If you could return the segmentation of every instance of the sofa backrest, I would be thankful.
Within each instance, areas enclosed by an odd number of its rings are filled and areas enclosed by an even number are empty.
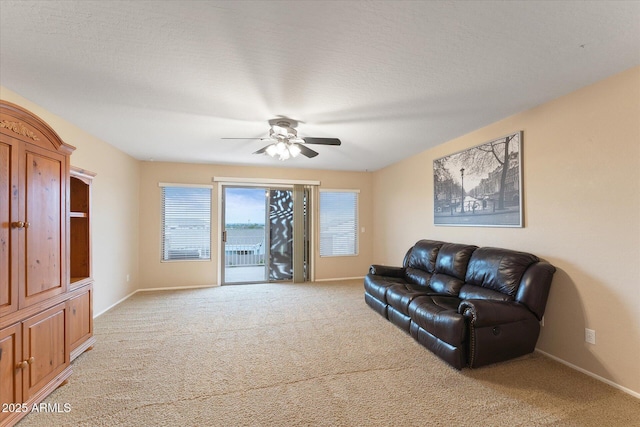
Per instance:
[[[462,299],[485,299],[505,301],[516,301],[525,305],[540,319],[544,313],[551,282],[556,268],[532,254],[500,248],[486,247],[479,248],[473,245],[457,244],[431,240],[419,240],[407,253],[403,261],[404,277],[407,282],[431,288],[434,292],[457,296]]]
[[[429,240],[420,240],[414,245],[405,257],[404,263],[405,273],[405,280],[410,283],[417,284],[423,286],[428,286],[432,275],[435,271],[435,266],[438,253],[444,242]]]
[[[539,261],[537,257],[531,254],[498,248],[486,247],[476,249],[471,257],[467,269],[465,281],[467,285],[471,285],[478,286],[487,290],[494,291],[508,296],[508,299],[514,300],[521,280],[525,272],[529,266]]]
[[[525,305],[540,319],[544,313],[551,282],[555,268],[532,254],[504,249],[486,247],[477,249],[473,254],[469,262],[464,285],[460,290],[459,297],[463,299],[487,299],[507,301],[516,301]]]
[[[525,305],[540,319],[544,313],[555,268],[550,264],[529,253],[489,247],[479,248],[477,246],[443,242],[435,240],[421,240],[408,250],[403,262],[405,280],[410,283],[427,287],[438,293],[457,296],[461,299],[486,299],[502,301],[516,301]]]
[[[443,243],[439,250],[436,261],[434,274],[432,276],[429,285],[433,291],[440,293],[458,296],[464,282],[469,261],[477,246],[451,243]]]

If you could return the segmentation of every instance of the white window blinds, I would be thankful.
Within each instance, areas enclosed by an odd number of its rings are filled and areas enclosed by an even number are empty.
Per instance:
[[[183,186],[167,184],[161,184],[162,190],[162,261],[177,260],[199,260],[211,258],[211,187],[191,186]]]
[[[320,256],[344,256],[357,255],[358,251],[358,190],[320,190]]]

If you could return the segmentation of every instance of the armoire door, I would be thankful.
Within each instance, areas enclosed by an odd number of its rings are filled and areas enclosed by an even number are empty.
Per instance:
[[[26,360],[28,365],[23,374],[23,397],[26,401],[62,372],[70,364],[69,349],[69,330],[66,326],[68,321],[66,304],[62,303],[24,321],[23,326],[23,356]]]
[[[0,404],[5,405],[22,403],[22,360],[21,326],[19,323],[0,330]],[[11,412],[7,411],[0,411],[0,424],[11,416]]]
[[[21,163],[20,178],[23,182],[23,198],[19,205],[19,218],[24,218],[24,226],[19,235],[21,252],[19,269],[25,286],[20,286],[20,307],[28,306],[66,291],[67,287],[65,276],[66,270],[66,256],[65,252],[66,238],[66,157],[30,144],[25,144],[25,148],[19,159]]]
[[[0,225],[0,273],[0,316],[16,311],[18,307],[18,257],[12,256],[12,248],[17,248],[19,233],[18,224],[11,224],[18,215],[18,165],[17,158],[19,141],[0,134]]]

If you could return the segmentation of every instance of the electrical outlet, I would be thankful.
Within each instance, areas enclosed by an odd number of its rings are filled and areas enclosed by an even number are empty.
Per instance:
[[[128,273],[126,276],[126,281],[129,282],[130,280],[130,276]]]
[[[595,330],[585,328],[585,341],[588,343],[592,344],[596,344],[596,334]]]

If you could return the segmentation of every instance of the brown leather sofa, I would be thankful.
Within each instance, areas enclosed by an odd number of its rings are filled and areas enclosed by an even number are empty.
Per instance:
[[[535,348],[555,267],[531,254],[504,249],[442,242],[429,240],[419,240],[405,255],[402,267],[372,265],[364,281],[366,304],[409,334],[420,343],[456,369],[477,367],[517,357],[532,352]]]

